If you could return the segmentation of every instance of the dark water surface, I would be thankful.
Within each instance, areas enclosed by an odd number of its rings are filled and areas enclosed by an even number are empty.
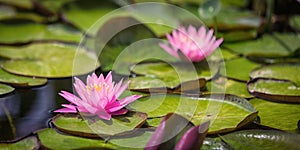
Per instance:
[[[54,110],[61,107],[60,105],[63,103],[67,103],[68,102],[57,94],[62,90],[72,91],[72,78],[66,78],[64,79],[49,79],[47,84],[43,86],[31,88],[17,88],[13,93],[0,97],[0,141],[9,141],[21,138],[28,135],[37,130],[48,127],[48,121],[55,115],[51,112]],[[9,120],[8,115],[10,115],[13,120]],[[12,122],[13,126],[9,123]]]

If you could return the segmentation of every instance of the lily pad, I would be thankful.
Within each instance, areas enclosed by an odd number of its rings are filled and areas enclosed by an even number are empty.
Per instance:
[[[291,131],[296,131],[297,129],[297,122],[299,121],[300,115],[300,105],[298,104],[289,104],[272,102],[260,99],[251,99],[250,102],[258,112],[258,114],[260,118],[260,124],[267,126],[268,126],[282,130]]]
[[[209,94],[210,93],[223,93],[235,95],[245,98],[249,98],[254,97],[248,92],[247,88],[246,83],[235,81],[236,80],[227,79],[223,77],[219,77],[219,78],[213,80],[207,83],[206,86]]]
[[[28,76],[43,77],[53,78],[66,77],[77,75],[85,74],[95,70],[99,65],[97,58],[90,53],[83,49],[77,49],[77,47],[73,45],[60,44],[46,43],[37,43],[21,47],[3,46],[0,47],[0,56],[10,59],[9,61],[5,61],[2,66],[4,70],[12,73],[17,74]]]
[[[139,82],[134,82],[138,85],[133,85],[131,86],[137,87],[153,85],[156,88],[155,86],[159,86],[165,83],[164,87],[173,88],[177,87],[180,83],[197,80],[210,79],[215,76],[218,71],[219,68],[218,63],[214,62],[208,63],[204,61],[201,62],[196,64],[182,62],[174,63],[165,63],[161,62],[155,63],[143,63],[135,65],[132,69],[132,72],[136,73],[136,74],[145,76],[148,80],[150,82],[146,83],[145,84],[146,81],[142,82],[142,84],[138,86]],[[205,82],[199,82],[198,89],[199,87],[203,87]],[[151,78],[153,78],[153,81],[151,81]],[[133,79],[135,78],[130,78]]]
[[[261,98],[270,100],[275,101],[283,102],[298,103],[300,102],[300,87],[289,81],[285,80],[280,80],[268,79],[256,78],[258,79],[251,80],[248,84],[248,90],[251,94]]]
[[[42,147],[49,149],[62,149],[66,150],[77,149],[86,149],[90,148],[105,149],[115,149],[119,148],[117,146],[106,142],[106,141],[98,139],[90,139],[73,136],[61,134],[56,132],[55,129],[53,129],[47,128],[49,129],[44,129],[37,132],[39,140],[40,140]]]
[[[278,131],[268,130],[247,130],[243,131],[240,131],[221,136],[222,140],[223,140],[235,149],[239,149],[252,150],[252,149],[261,150],[283,149],[287,149],[286,150],[290,149],[295,149],[295,150],[300,148],[300,135],[296,134],[287,133]]]
[[[281,64],[276,64],[268,65],[257,68],[252,71],[251,70],[250,76],[252,79],[257,78],[267,78],[283,80],[288,80],[292,82],[297,86],[300,87],[300,76],[298,75],[300,71],[300,63],[283,63]]]
[[[295,15],[291,17],[290,18],[289,22],[292,27],[299,31],[300,29],[300,15]]]
[[[231,7],[227,6],[228,7],[222,7],[220,11],[217,15],[215,20],[212,18],[205,18],[200,16],[200,17],[205,23],[207,25],[211,27],[213,27],[216,19],[217,22],[217,28],[220,30],[225,30],[250,29],[254,29],[259,27],[262,22],[262,20],[259,16],[252,12],[244,9],[239,9],[235,7]]]
[[[33,8],[33,4],[31,0],[0,0],[0,2],[5,4],[10,5],[21,8],[26,9],[31,9]]]
[[[220,72],[222,75],[232,79],[235,79],[241,81],[247,81],[250,79],[249,76],[250,71],[259,66],[259,64],[258,64],[246,59],[247,58],[236,58],[238,59],[234,59],[225,61],[225,68],[222,67]]]
[[[104,71],[113,70],[120,74],[129,75],[130,73],[130,66],[143,61],[149,61],[154,60],[152,61],[162,60],[172,62],[176,61],[177,59],[171,56],[161,48],[160,48],[158,44],[161,40],[155,39],[146,39],[142,40],[141,38],[141,41],[138,41],[128,46],[120,46],[105,50],[105,48],[101,54],[99,59],[103,67],[102,67]],[[136,55],[131,55],[134,54]]]
[[[153,133],[154,132],[148,129],[139,128],[134,134],[129,135],[116,138],[112,138],[107,142],[120,146],[118,147],[123,147],[119,149],[143,149],[146,145]]]
[[[281,33],[273,33],[275,34],[271,35],[266,34],[262,36],[262,38],[255,40],[248,41],[235,43],[229,43],[222,45],[225,47],[233,51],[247,56],[258,57],[279,57],[288,56],[292,54],[296,49],[300,47],[300,39],[297,35],[293,34]]]
[[[0,69],[0,82],[1,82],[17,86],[36,86],[43,85],[47,83],[47,79],[39,78],[28,77],[16,75],[10,73],[5,71],[1,68]]]
[[[124,132],[130,132],[136,128],[141,126],[146,121],[147,115],[143,113],[135,112],[130,112],[125,115],[121,116],[116,116],[111,119],[112,120],[107,121],[96,118],[94,119],[85,118],[81,119],[78,116],[58,115],[54,118],[52,122],[58,130],[74,135],[77,135],[85,137],[105,137],[115,135],[121,135],[126,133]]]
[[[0,82],[0,96],[6,94],[7,94],[14,91],[15,89],[12,87],[8,85],[2,84]]]
[[[227,95],[224,99],[223,95],[208,95],[205,97],[189,97],[177,95],[172,95],[168,94],[166,95],[153,95],[149,97],[140,98],[140,99],[132,103],[128,107],[129,109],[143,112],[147,113],[149,118],[161,117],[168,113],[173,112],[181,115],[187,118],[196,125],[198,125],[208,120],[212,121],[209,130],[209,134],[231,131],[242,126],[251,121],[257,116],[257,113],[251,104],[246,100],[242,98],[234,96]]]
[[[110,1],[104,1],[92,0],[87,3],[86,2],[77,0],[77,1],[67,3],[67,4],[62,7],[62,14],[64,15],[65,19],[74,24],[81,29],[85,31],[86,31],[95,23],[102,17],[110,12],[111,12],[118,8],[118,6]]]
[[[0,30],[1,34],[0,39],[0,43],[7,44],[23,43],[27,43],[33,41],[55,41],[74,42],[78,43],[80,42],[82,33],[69,26],[61,24],[51,24],[49,25],[39,24],[32,22],[24,22],[22,23],[0,23]]]
[[[39,147],[38,141],[36,137],[29,137],[27,138],[26,138],[20,141],[13,143],[0,143],[0,148],[1,150],[5,150],[9,149],[9,150],[13,149],[11,150],[17,149],[15,150],[20,149],[38,149]]]

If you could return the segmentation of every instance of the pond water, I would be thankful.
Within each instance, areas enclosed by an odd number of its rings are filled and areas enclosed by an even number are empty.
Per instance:
[[[59,108],[62,103],[66,103],[66,101],[57,94],[62,90],[72,91],[72,78],[66,78],[64,79],[50,79],[47,84],[39,87],[29,88],[17,88],[14,92],[4,96],[0,97],[0,106],[1,104],[0,113],[0,129],[1,133],[0,137],[0,141],[6,141],[21,138],[30,134],[35,131],[49,126],[49,121],[54,115],[52,112],[54,109]],[[12,127],[8,118],[7,117],[8,112],[11,117],[14,128]]]

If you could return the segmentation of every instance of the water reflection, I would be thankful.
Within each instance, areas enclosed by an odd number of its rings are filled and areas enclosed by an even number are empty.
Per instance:
[[[61,103],[66,103],[57,93],[61,90],[65,90],[72,91],[72,82],[71,78],[66,78],[68,79],[51,80],[44,86],[40,87],[25,89],[18,89],[13,93],[0,98],[0,104],[4,107],[0,107],[0,140],[2,141],[18,139],[18,138],[23,137],[37,130],[47,127],[47,121],[54,116],[50,112],[50,111],[60,107]],[[12,124],[10,122],[8,115],[10,115]],[[13,129],[15,126],[15,136]]]

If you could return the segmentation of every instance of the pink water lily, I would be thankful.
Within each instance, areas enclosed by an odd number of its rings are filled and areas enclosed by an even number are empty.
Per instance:
[[[63,113],[77,113],[78,111],[82,113],[88,113],[86,114],[96,115],[101,118],[106,120],[110,120],[112,115],[121,115],[127,113],[128,110],[123,107],[141,97],[140,95],[134,95],[123,98],[118,101],[118,98],[126,89],[128,87],[129,81],[122,85],[123,81],[119,81],[116,85],[112,80],[112,75],[110,71],[106,78],[102,74],[98,77],[94,72],[90,77],[90,74],[87,78],[87,82],[86,85],[79,79],[75,77],[75,81],[74,86],[77,93],[79,97],[73,94],[66,91],[61,91],[60,95],[70,102],[72,104],[62,104],[63,108],[54,111],[56,112]]]
[[[224,40],[221,38],[217,40],[216,41],[216,37],[212,35],[214,31],[215,30],[211,29],[207,32],[206,28],[202,25],[197,31],[195,27],[190,25],[187,29],[183,27],[179,27],[178,29],[173,31],[172,34],[166,34],[167,40],[168,40],[168,44],[162,43],[159,44],[160,46],[161,47],[171,55],[177,58],[180,58],[178,51],[179,49],[183,55],[188,59],[193,62],[198,62],[202,60],[212,53],[222,42]]]

